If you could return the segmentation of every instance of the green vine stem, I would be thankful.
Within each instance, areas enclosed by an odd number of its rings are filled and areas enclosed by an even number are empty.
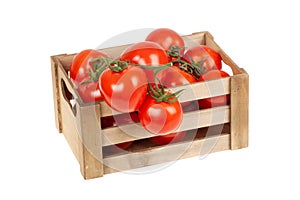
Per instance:
[[[204,58],[200,61],[196,63],[191,58],[191,63],[187,62],[183,60],[179,57],[179,58],[171,62],[176,63],[178,63],[178,67],[182,70],[192,75],[197,79],[198,79],[207,71],[205,66],[203,66],[203,64],[207,58],[207,57]]]
[[[180,53],[181,50],[185,48],[186,47],[172,46],[171,46],[169,50],[167,52],[168,55],[173,58],[177,58],[181,56]]]
[[[90,79],[86,81],[81,82],[81,84],[85,84],[98,81],[100,76],[105,69],[106,68],[106,64],[107,63],[103,62],[102,57],[97,58],[91,59],[90,64],[91,67],[89,71],[88,70],[88,75]]]
[[[186,47],[171,46],[167,53],[172,59],[172,62],[173,66],[176,62],[177,63],[179,68],[184,71],[192,75],[197,79],[206,72],[206,67],[203,66],[203,64],[207,58],[207,57],[204,58],[198,62],[197,63],[190,59],[190,63],[185,61],[181,59],[180,51]]]
[[[161,71],[166,69],[172,66],[177,63],[179,68],[184,71],[192,75],[197,79],[199,79],[206,71],[206,67],[203,66],[203,64],[207,58],[207,57],[198,62],[197,63],[192,60],[191,59],[191,63],[187,62],[186,61],[181,59],[180,54],[181,47],[172,46],[168,53],[175,60],[171,60],[170,62],[163,65],[158,66],[154,66],[135,64],[130,64],[131,65],[137,66],[143,69],[148,70],[152,70],[154,73],[154,78]],[[120,72],[127,68],[129,64],[129,63],[129,61],[114,60],[113,59],[102,56],[100,56],[100,57],[92,59],[91,62],[92,67],[89,73],[91,80],[86,82],[88,82],[97,81],[102,72],[104,71],[107,66],[110,69],[115,72]]]
[[[173,103],[177,101],[178,99],[178,97],[183,90],[183,89],[178,91],[174,93],[172,93],[165,91],[164,87],[158,79],[159,83],[160,84],[154,83],[154,87],[153,88],[152,84],[148,83],[149,87],[148,85],[149,90],[148,92],[150,96],[156,100],[156,102],[162,102]]]
[[[164,65],[156,66],[141,65],[139,64],[135,64],[133,65],[138,66],[143,69],[148,70],[152,70],[154,73],[154,77],[156,77],[156,76],[159,72],[168,68],[172,66],[173,65],[172,62],[170,62]]]
[[[92,60],[94,61],[98,61],[98,60],[102,62],[104,65],[110,69],[115,72],[120,72],[127,68],[129,64],[127,63],[129,62],[119,60],[115,60],[107,57],[101,56]]]

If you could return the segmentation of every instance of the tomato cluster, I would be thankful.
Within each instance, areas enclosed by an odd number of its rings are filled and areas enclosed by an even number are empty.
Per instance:
[[[84,102],[92,102],[103,100],[113,109],[122,113],[137,113],[134,122],[140,122],[145,129],[156,136],[149,139],[153,144],[162,145],[182,140],[187,132],[176,132],[182,122],[183,111],[191,109],[190,101],[180,104],[177,97],[181,91],[172,94],[167,88],[229,76],[226,72],[222,71],[222,58],[216,51],[205,45],[200,45],[187,49],[184,42],[183,38],[173,30],[165,28],[161,28],[153,31],[146,37],[145,41],[139,42],[130,46],[121,54],[117,60],[110,59],[108,55],[98,50],[87,49],[81,52],[75,56],[70,67],[70,77],[74,84],[79,94]],[[199,99],[198,104],[201,109],[227,104],[229,100],[229,96],[219,96],[200,100]],[[121,145],[117,146],[124,149],[131,145],[132,142]]]

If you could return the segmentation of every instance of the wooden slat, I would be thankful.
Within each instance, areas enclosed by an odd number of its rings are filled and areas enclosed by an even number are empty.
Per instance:
[[[229,134],[230,132],[230,123],[225,123],[227,124],[220,124],[213,126],[212,126],[196,129],[191,130],[186,132],[186,136],[180,141],[179,140],[180,143],[195,140],[216,136],[223,134]],[[103,147],[103,158],[129,153],[127,151],[135,153],[136,152],[140,152],[158,146],[153,143],[147,138],[145,139],[137,140],[124,151],[124,150],[116,148],[116,146],[115,145],[107,146]]]
[[[78,109],[75,123],[77,126],[78,131],[81,141],[80,141],[83,146],[84,169],[83,174],[84,178],[87,179],[103,176],[103,166],[102,162],[103,158],[102,153],[102,138],[100,133],[101,129],[100,124],[100,113],[99,104],[94,106],[90,106],[80,107],[78,105]]]
[[[180,90],[184,90],[181,94],[178,99],[180,103],[190,101],[197,99],[202,99],[216,96],[225,95],[230,93],[230,77],[227,77],[219,79],[202,82],[194,83],[193,84],[180,86],[169,88],[171,92],[176,92]],[[104,117],[119,114],[121,114],[111,108],[103,101],[100,102],[101,112],[101,116]]]
[[[230,96],[231,102],[231,149],[238,149],[243,148],[248,146],[248,104],[249,98],[249,78],[247,73],[242,69],[241,68],[242,74],[235,75],[231,80],[231,98]]]
[[[230,115],[229,117],[230,110],[230,106],[220,106],[222,107],[217,107],[210,109],[200,110],[187,113],[184,113],[182,124],[176,132],[209,126],[226,123],[230,121]],[[142,127],[139,123],[134,123],[136,124],[131,124],[123,125],[116,127],[109,128],[102,130],[103,140],[103,146],[107,146],[113,144],[121,143],[123,142],[146,138],[153,137],[154,135],[150,133]]]
[[[105,101],[100,101],[99,104],[100,104],[101,112],[101,117],[105,117],[115,115],[121,114],[120,112],[116,111],[109,106]]]
[[[211,153],[230,149],[230,136],[228,133],[223,135],[210,137],[196,140],[192,142],[188,142],[178,143],[170,145],[150,148],[151,149],[140,152],[130,153],[104,158],[104,174],[112,173],[114,172],[134,169],[148,166],[177,160],[191,157],[196,156],[200,156],[203,151],[203,148],[208,148],[207,145],[211,146],[210,147],[209,153]]]
[[[53,96],[54,108],[55,118],[55,122],[56,128],[57,128],[59,133],[63,132],[62,131],[62,127],[61,112],[60,98],[58,78],[58,66],[56,62],[57,62],[55,56],[52,56],[51,59],[51,66],[52,78]]]
[[[182,37],[184,41],[185,47],[190,48],[195,47],[193,46],[198,46],[200,44],[205,44],[205,34],[208,32],[197,32],[199,33],[195,33],[188,35]]]
[[[230,90],[230,85],[229,83],[230,77],[226,77],[220,79],[205,81],[203,82],[199,82],[188,85],[174,87],[169,89],[174,93],[178,91],[183,90],[183,91],[178,98],[179,102],[185,102],[194,100],[198,99],[202,99],[212,97],[229,94]]]

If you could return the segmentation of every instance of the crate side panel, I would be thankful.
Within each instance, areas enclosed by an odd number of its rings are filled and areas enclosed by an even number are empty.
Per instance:
[[[51,61],[51,65],[52,79],[53,97],[54,108],[55,118],[55,123],[56,127],[60,134],[62,132],[62,128],[61,111],[60,98],[59,88],[59,84],[58,79],[59,81],[58,74],[58,65],[57,61],[56,56],[52,56],[50,57]]]
[[[91,153],[91,145],[86,145],[85,142],[89,139],[95,135],[85,132],[90,131],[90,129],[82,129],[86,122],[79,117],[82,113],[82,109],[86,111],[86,107],[82,108],[80,106],[77,102],[72,106],[69,99],[67,98],[67,94],[71,95],[75,94],[72,84],[68,78],[66,72],[61,65],[58,65],[58,78],[60,98],[62,113],[62,133],[63,133],[80,165],[80,169],[82,174],[85,179],[100,177],[103,175],[103,164],[101,163],[101,159],[97,158],[101,158],[102,148],[98,146],[97,152],[97,156]],[[96,125],[100,124],[93,121],[92,123]],[[89,117],[84,119],[88,120],[92,118]],[[92,152],[95,152],[95,149],[92,149]],[[98,144],[97,140],[93,141]],[[98,132],[100,132],[100,128],[98,128]],[[100,134],[96,135],[100,138]]]
[[[59,91],[61,99],[60,98],[61,105],[62,125],[62,130],[61,130],[67,141],[72,151],[79,163],[82,174],[84,173],[83,149],[83,146],[80,139],[77,127],[75,118],[71,109],[70,106],[69,102],[65,98],[62,83],[63,82],[59,81]],[[59,73],[59,79],[61,79],[61,73]]]
[[[176,132],[188,130],[221,124],[228,123],[230,120],[230,106],[221,106],[215,108],[189,112],[190,113],[184,113],[183,118],[182,124]],[[123,125],[118,127],[107,128],[102,131],[103,137],[103,146],[107,146],[113,144],[129,141],[146,138],[153,137],[154,135],[150,133],[146,130],[138,123],[134,124]]]

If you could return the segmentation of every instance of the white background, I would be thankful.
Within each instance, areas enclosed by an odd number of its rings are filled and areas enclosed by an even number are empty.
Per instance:
[[[72,199],[76,198],[87,199],[204,199],[256,199],[261,198],[299,199],[300,158],[299,108],[299,49],[300,41],[299,20],[300,16],[299,7],[296,0],[274,1],[221,1],[212,0],[200,1],[180,0],[166,1],[77,1],[12,1],[0,2],[0,48],[1,52],[0,105],[1,126],[0,153],[0,199]],[[108,175],[103,178],[84,181],[81,176],[78,164],[62,135],[58,134],[54,124],[51,73],[49,56],[64,53],[74,53],[86,48],[93,48],[115,35],[127,31],[140,28],[155,28],[157,27],[169,27],[182,34],[206,30],[212,33],[219,44],[239,66],[245,68],[250,76],[250,147],[242,150],[222,152],[210,155],[202,160],[195,158],[183,160],[160,172],[144,175],[131,175],[120,173]]]

